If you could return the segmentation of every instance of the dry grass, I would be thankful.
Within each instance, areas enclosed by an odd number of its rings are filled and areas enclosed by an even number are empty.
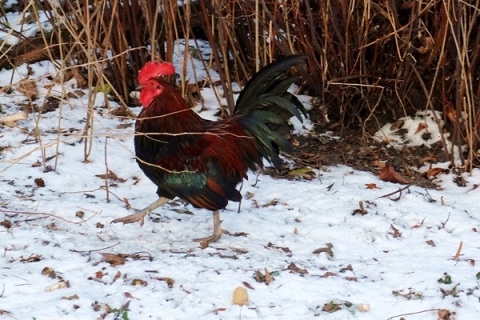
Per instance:
[[[455,147],[466,146],[462,161],[465,169],[469,170],[478,163],[477,150],[479,146],[480,107],[480,0],[467,1],[459,0],[393,1],[345,0],[333,1],[259,0],[251,1],[225,0],[190,2],[180,8],[175,1],[164,0],[131,2],[127,7],[124,1],[108,0],[98,2],[65,0],[61,7],[53,6],[51,2],[25,1],[17,8],[25,18],[34,19],[40,10],[47,12],[55,29],[50,33],[42,33],[33,39],[26,39],[16,46],[0,43],[0,66],[14,66],[43,59],[55,61],[59,71],[66,73],[73,72],[82,76],[91,90],[90,102],[99,94],[109,94],[122,105],[121,110],[111,110],[119,115],[129,116],[128,105],[132,103],[129,93],[136,85],[136,74],[146,61],[158,58],[171,61],[176,39],[204,39],[210,42],[213,53],[211,61],[204,61],[219,73],[229,108],[233,108],[232,80],[242,83],[261,66],[281,56],[301,52],[308,54],[308,70],[299,70],[304,80],[303,88],[319,98],[320,104],[327,107],[331,119],[343,126],[361,127],[365,140],[382,123],[425,109],[442,111],[444,120]],[[94,133],[89,108],[84,135],[90,138]],[[444,144],[446,159],[453,160],[453,150]],[[88,160],[91,140],[85,139],[85,160]],[[189,89],[188,83],[182,82],[181,89],[186,96]],[[184,62],[191,59],[191,51],[185,50]],[[178,73],[185,74],[185,65]],[[1,29],[9,31],[5,25]]]

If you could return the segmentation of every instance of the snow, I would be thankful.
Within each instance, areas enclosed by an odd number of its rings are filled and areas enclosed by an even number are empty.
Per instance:
[[[371,173],[357,171],[344,166],[325,166],[314,180],[280,180],[261,174],[250,173],[241,190],[244,197],[238,214],[238,203],[230,203],[221,214],[224,229],[232,233],[203,249],[191,239],[211,234],[212,213],[194,208],[177,200],[155,210],[144,226],[111,224],[111,220],[133,213],[128,207],[141,208],[156,200],[155,187],[143,174],[135,162],[133,151],[133,120],[111,117],[103,104],[103,94],[97,94],[93,143],[88,161],[84,161],[84,145],[80,137],[85,124],[88,93],[83,96],[63,102],[57,110],[40,115],[32,114],[16,127],[0,126],[0,271],[0,314],[2,318],[27,319],[400,319],[403,314],[416,313],[407,319],[437,319],[440,308],[456,314],[457,319],[474,319],[480,316],[479,266],[479,210],[477,205],[479,170],[463,177],[470,183],[464,188],[455,186],[452,175],[440,175],[440,190],[427,190],[414,185],[387,197],[405,186],[381,181]],[[17,113],[24,97],[17,91],[0,93],[3,116]],[[46,86],[47,75],[53,71],[49,63],[39,63],[31,66],[36,78],[43,79],[38,85]],[[239,285],[246,288],[250,299],[245,306],[232,305],[232,293]],[[202,91],[208,104],[207,114],[213,110],[216,102],[212,88]],[[265,275],[267,269],[274,279],[269,284],[255,281],[256,272]],[[116,265],[102,254],[124,255],[125,261]],[[119,179],[108,178],[108,191],[102,177],[109,170]],[[78,90],[73,80],[63,87],[68,93]],[[40,91],[38,102],[40,106],[48,91]],[[2,70],[0,80],[11,76],[11,71]],[[325,305],[340,308],[327,313]],[[362,201],[367,214],[358,213]],[[33,131],[38,116],[39,131]],[[452,284],[439,283],[446,280],[452,279]],[[376,188],[367,188],[366,184],[375,184]]]

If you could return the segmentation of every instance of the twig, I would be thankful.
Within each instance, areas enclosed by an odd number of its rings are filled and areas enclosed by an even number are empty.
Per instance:
[[[108,137],[105,137],[105,145],[104,152],[105,166],[105,170],[107,177],[109,173],[108,161],[108,157],[107,146]],[[109,190],[108,180],[107,178],[103,180],[105,180],[106,198],[107,203],[110,203]]]
[[[402,192],[403,191],[409,188],[411,186],[409,185],[407,186],[406,186],[402,188],[398,189],[398,190],[393,192],[379,197],[379,198],[383,198],[388,197],[397,193],[400,193],[400,197]]]
[[[396,318],[410,315],[414,315],[423,313],[427,312],[438,311],[436,312],[443,310],[441,309],[426,309],[428,310],[417,311],[419,312],[406,313],[393,316],[387,319],[388,320],[390,320]]]
[[[94,212],[92,216],[87,219],[79,221],[72,221],[61,217],[50,213],[40,212],[34,212],[22,211],[10,210],[0,209],[0,212],[16,214],[35,215],[42,215],[51,217],[59,219],[69,223],[77,224],[81,224],[90,220],[97,215],[101,213],[98,212]]]

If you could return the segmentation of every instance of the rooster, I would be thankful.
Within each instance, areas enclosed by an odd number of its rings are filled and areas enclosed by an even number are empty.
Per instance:
[[[148,62],[139,73],[138,82],[142,88],[139,99],[143,107],[136,121],[134,142],[137,163],[148,178],[158,186],[157,192],[159,199],[137,213],[111,221],[115,223],[131,223],[138,222],[143,225],[145,217],[158,207],[177,197],[185,200],[195,207],[213,210],[213,235],[194,241],[203,241],[207,244],[218,240],[222,233],[219,209],[225,208],[229,201],[240,201],[242,197],[236,186],[246,178],[248,170],[263,168],[263,158],[278,168],[282,165],[279,156],[280,150],[290,151],[292,147],[286,137],[290,130],[288,120],[295,115],[302,122],[302,114],[306,117],[306,110],[297,97],[287,91],[296,78],[286,74],[291,67],[305,63],[305,55],[292,55],[268,65],[262,69],[251,78],[238,97],[233,114],[219,121],[210,121],[202,118],[192,110],[175,88],[161,77],[175,74],[175,68],[170,63]]]

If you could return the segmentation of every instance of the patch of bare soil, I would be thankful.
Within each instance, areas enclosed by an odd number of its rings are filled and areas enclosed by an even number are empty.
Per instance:
[[[391,168],[402,176],[411,184],[427,188],[438,188],[426,174],[420,174],[416,169],[430,162],[442,161],[444,156],[440,143],[434,148],[429,148],[425,146],[417,147],[405,147],[400,150],[393,148],[385,143],[380,143],[370,138],[368,133],[363,134],[361,128],[349,128],[340,133],[340,126],[332,129],[322,124],[324,120],[321,114],[312,110],[310,114],[312,122],[316,124],[314,131],[308,136],[294,136],[296,146],[290,158],[296,163],[293,176],[291,170],[274,174],[284,177],[298,177],[309,178],[307,167],[319,169],[326,165],[333,165],[344,164],[357,170],[370,171],[379,176],[385,163],[389,164]],[[332,137],[341,137],[340,139]]]

